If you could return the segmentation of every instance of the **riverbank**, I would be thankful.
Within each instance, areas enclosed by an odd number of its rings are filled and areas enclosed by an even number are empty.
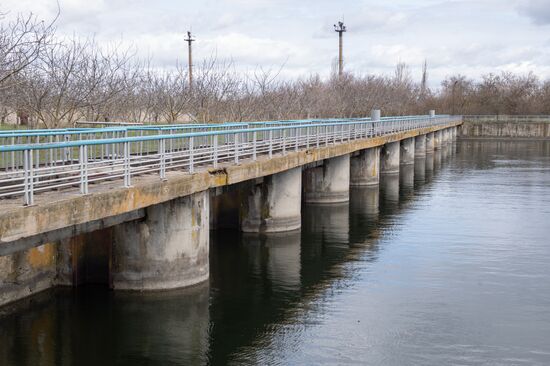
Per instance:
[[[476,139],[508,138],[509,139],[539,139],[543,140],[550,139],[550,116],[522,116],[500,115],[481,115],[477,116],[463,116],[463,124],[459,135],[461,138]]]

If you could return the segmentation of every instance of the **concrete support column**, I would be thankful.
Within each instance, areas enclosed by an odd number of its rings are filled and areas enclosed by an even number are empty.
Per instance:
[[[322,166],[304,170],[304,201],[307,203],[336,203],[349,201],[350,169],[350,155],[346,154],[335,158],[325,159]]]
[[[395,174],[399,173],[400,157],[400,142],[396,141],[384,145],[381,152],[381,159],[380,170],[382,174]]]
[[[433,152],[435,148],[434,143],[435,133],[433,132],[431,132],[426,134],[426,154],[434,153]]]
[[[359,155],[350,159],[350,186],[358,186],[379,185],[380,159],[380,147],[374,147],[368,149],[362,150]]]
[[[443,130],[442,131],[442,145],[446,145],[450,143],[451,139],[450,138],[450,129],[448,128]]]
[[[112,281],[114,289],[143,290],[154,290],[179,288],[193,285],[208,279],[209,275],[209,197],[208,190],[148,207],[145,219],[121,224],[113,227],[113,256]]]
[[[415,158],[425,157],[426,153],[426,135],[420,135],[415,137],[415,150],[414,154]]]
[[[439,150],[442,144],[442,131],[440,130],[434,132],[434,150]]]
[[[244,232],[262,232],[266,233],[273,232],[282,232],[295,230],[300,228],[301,224],[301,202],[302,180],[302,172],[300,167],[278,173],[264,178],[263,183],[253,186],[244,201],[242,206],[241,219],[241,230]]]
[[[407,138],[400,141],[400,164],[405,165],[414,164],[415,150],[415,139],[414,137],[412,138]]]

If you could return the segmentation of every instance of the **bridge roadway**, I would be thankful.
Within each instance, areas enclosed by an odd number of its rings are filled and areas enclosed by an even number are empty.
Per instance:
[[[379,111],[373,111],[371,118],[335,120],[280,121],[265,123],[212,125],[135,127],[103,129],[76,129],[38,132],[22,131],[2,134],[8,145],[1,146],[0,197],[0,305],[55,285],[76,285],[87,282],[106,282],[114,289],[150,290],[174,288],[192,285],[208,278],[208,230],[214,226],[222,226],[227,212],[235,212],[241,231],[267,234],[299,229],[301,201],[326,204],[349,200],[349,185],[378,185],[379,174],[397,174],[400,164],[413,164],[415,156],[422,156],[456,139],[456,131],[462,120],[460,116],[419,116],[380,118]]]

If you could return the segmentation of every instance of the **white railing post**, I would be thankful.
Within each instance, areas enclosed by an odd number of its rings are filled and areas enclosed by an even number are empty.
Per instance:
[[[165,139],[161,139],[159,142],[159,172],[161,180],[165,180],[166,178],[166,154],[165,143]]]
[[[235,164],[238,164],[239,162],[239,150],[238,146],[239,142],[239,137],[238,133],[235,133],[234,136],[234,160]]]
[[[214,168],[217,168],[218,166],[218,135],[214,135],[213,148],[213,164]]]
[[[272,158],[273,146],[273,130],[270,130],[269,133],[269,158]]]
[[[34,204],[34,198],[33,185],[34,181],[33,172],[33,155],[31,150],[24,150],[23,167],[24,165],[24,201],[25,205],[30,206]]]
[[[253,159],[254,161],[257,160],[257,131],[254,131],[253,134]]]
[[[189,173],[193,174],[194,172],[194,137],[192,136],[190,137],[189,138],[189,150],[188,148],[189,154]]]
[[[83,145],[79,145],[79,156],[80,178],[80,193],[83,194],[88,194],[87,163],[87,147]]]
[[[124,187],[128,188],[131,184],[130,167],[130,149],[129,142],[125,141],[123,144],[124,153],[123,157],[124,177]]]

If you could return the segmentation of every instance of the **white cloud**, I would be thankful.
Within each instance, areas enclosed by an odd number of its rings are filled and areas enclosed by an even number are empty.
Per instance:
[[[550,25],[550,1],[546,0],[522,0],[518,8],[521,14],[531,18],[534,23],[540,25]]]
[[[191,27],[197,39],[194,49],[196,63],[214,53],[221,59],[233,59],[236,70],[249,70],[257,67],[276,68],[285,63],[282,77],[306,76],[311,73],[329,74],[332,62],[337,54],[337,37],[331,25],[344,15],[348,30],[344,37],[345,67],[361,74],[373,72],[391,74],[397,62],[404,62],[410,65],[412,75],[419,77],[422,63],[428,59],[431,85],[438,85],[441,79],[450,74],[461,73],[474,77],[486,72],[502,70],[532,71],[543,77],[550,77],[550,46],[547,32],[541,31],[550,20],[550,0],[483,0],[397,0],[390,2],[370,0],[300,0],[204,0],[192,3],[175,0],[60,0],[62,11],[58,24],[58,32],[62,35],[95,36],[97,41],[107,43],[122,40],[125,45],[133,45],[141,56],[148,57],[160,67],[172,67],[178,60],[185,62],[186,54],[185,31]],[[57,6],[53,0],[3,0],[0,11],[8,10],[12,13],[31,11],[48,20],[55,15]]]

